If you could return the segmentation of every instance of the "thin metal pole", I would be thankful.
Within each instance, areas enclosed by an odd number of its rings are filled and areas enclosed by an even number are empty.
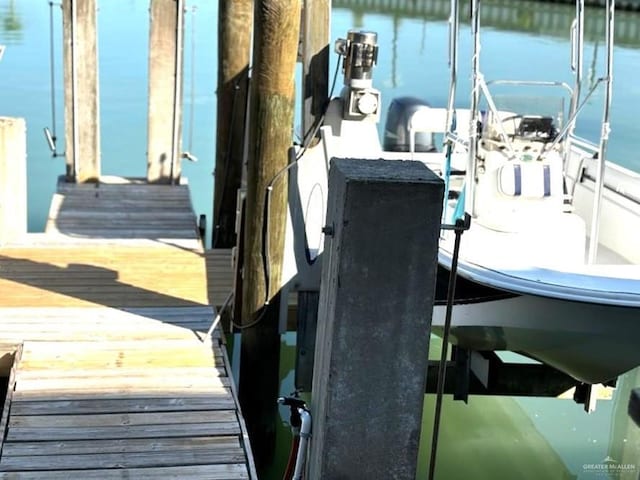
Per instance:
[[[170,184],[177,184],[176,171],[176,165],[179,159],[180,152],[179,151],[180,116],[179,107],[182,96],[182,74],[183,22],[184,0],[177,0],[176,36],[174,82],[173,114],[172,123],[172,141],[170,171]]]
[[[77,7],[76,0],[69,0],[71,5],[71,53],[72,101],[72,136],[73,154],[72,161],[74,180],[77,183],[79,174],[78,158],[79,154],[78,113],[77,88],[77,51],[76,47]]]
[[[575,70],[575,83],[572,94],[569,116],[570,120],[573,117],[573,121],[569,120],[570,124],[569,133],[572,134],[575,126],[575,120],[580,100],[583,76],[584,32],[584,0],[576,0],[575,36],[572,47],[575,57],[575,64],[573,66]]]
[[[55,96],[56,92],[55,83],[55,65],[54,42],[54,15],[53,11],[54,1],[49,1],[50,11],[50,75],[51,97],[52,134],[52,138],[55,145],[57,139],[56,130],[56,105]]]
[[[600,223],[602,197],[604,185],[604,177],[606,165],[606,153],[610,129],[610,112],[612,91],[613,59],[614,31],[614,22],[615,0],[606,0],[606,40],[607,54],[605,92],[602,128],[597,164],[596,181],[594,195],[594,202],[590,236],[590,240],[588,260],[590,264],[595,263],[597,254]]]
[[[191,26],[191,46],[190,59],[191,63],[190,94],[190,107],[189,130],[188,150],[191,154],[193,151],[193,138],[195,110],[195,66],[196,62],[195,58],[195,41],[196,29],[195,16],[197,7],[192,5]]]
[[[458,51],[459,21],[458,0],[451,0],[449,26],[449,55],[450,77],[450,84],[447,108],[447,120],[446,127],[448,128],[452,123],[452,119],[455,100],[457,81]]]
[[[457,68],[459,25],[458,0],[451,0],[449,26],[449,56],[450,80],[449,95],[447,107],[446,123],[445,128],[452,133],[456,127],[454,109],[457,79]],[[443,207],[442,221],[446,223],[449,192],[450,186],[451,157],[453,149],[452,140],[447,139],[445,134],[446,147],[446,151],[443,169],[443,175],[445,182],[445,187]]]
[[[480,97],[480,51],[480,0],[471,0],[471,17],[473,40],[472,75],[473,85],[472,83],[469,134],[469,154],[467,167],[465,187],[466,189],[465,208],[472,216],[475,215],[475,178],[476,174],[477,130],[476,120]]]
[[[467,218],[456,220],[455,237],[448,287],[444,329],[442,340],[441,356],[438,371],[438,380],[436,392],[436,400],[429,467],[429,480],[433,480],[435,473],[438,440],[442,406],[444,387],[446,376],[446,365],[448,353],[448,341],[451,323],[453,304],[455,294],[458,260],[461,238]]]

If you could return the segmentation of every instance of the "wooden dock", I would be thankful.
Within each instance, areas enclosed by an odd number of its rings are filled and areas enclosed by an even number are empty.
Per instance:
[[[206,254],[201,247],[186,186],[161,186],[123,181],[94,185],[62,185],[53,201],[46,234],[31,235],[16,244],[0,248],[0,371],[9,376],[9,391],[0,424],[4,440],[0,440],[0,479],[108,479],[112,478],[256,479],[255,469],[226,354],[219,333],[207,334],[215,315],[214,305],[226,296],[231,268],[223,262],[229,255]]]

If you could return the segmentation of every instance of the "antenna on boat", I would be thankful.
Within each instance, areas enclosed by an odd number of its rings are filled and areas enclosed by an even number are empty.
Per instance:
[[[338,39],[335,44],[335,51],[343,57],[344,88],[341,96],[344,103],[343,118],[347,120],[371,120],[375,122],[379,121],[380,107],[380,92],[372,87],[372,71],[377,61],[378,49],[376,32],[349,30],[346,39]]]

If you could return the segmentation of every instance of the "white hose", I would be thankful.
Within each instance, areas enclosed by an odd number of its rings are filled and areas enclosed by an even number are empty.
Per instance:
[[[296,460],[295,468],[292,480],[302,480],[306,457],[307,444],[311,435],[311,428],[312,420],[310,412],[302,408],[298,408],[298,412],[301,418],[300,438]]]

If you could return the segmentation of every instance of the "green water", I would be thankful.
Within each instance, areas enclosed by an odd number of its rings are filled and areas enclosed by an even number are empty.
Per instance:
[[[619,463],[633,465],[633,471],[610,478],[637,479],[640,472],[640,430],[629,419],[626,412],[630,388],[640,385],[640,370],[635,370],[622,377],[611,401],[599,401],[597,411],[589,416],[569,399],[471,397],[468,405],[445,399],[438,460],[438,479],[585,479],[608,478],[590,468],[609,456]],[[41,128],[53,126],[50,111],[48,2],[44,0],[0,0],[0,43],[8,46],[0,66],[0,115],[26,117],[28,128],[28,224],[30,231],[42,231],[58,174],[64,173],[64,160],[50,156]],[[104,174],[145,176],[147,88],[148,1],[144,0],[101,0],[99,14],[102,157]],[[402,3],[404,11],[373,7],[349,7],[361,2],[338,1],[332,15],[332,39],[345,36],[347,29],[360,28],[379,32],[380,55],[374,76],[375,86],[382,91],[385,108],[394,96],[411,95],[423,97],[435,105],[444,105],[448,89],[446,15],[433,13],[443,0],[426,1],[426,13],[412,14],[421,3]],[[196,164],[185,162],[183,170],[190,183],[196,214],[204,213],[211,220],[214,160],[216,90],[216,1],[189,1],[185,47],[185,122],[183,145],[200,159]],[[483,68],[488,78],[545,79],[551,70],[553,79],[571,80],[565,66],[570,53],[564,33],[568,6],[513,2],[503,12],[498,11],[483,38]],[[622,38],[615,52],[615,74],[609,159],[640,172],[640,155],[636,152],[640,129],[636,116],[640,106],[640,82],[636,81],[640,58],[640,36],[632,32],[640,23],[638,14],[618,13],[617,22]],[[295,334],[282,337],[281,392],[288,395],[293,389],[293,362]],[[601,92],[597,91],[588,104],[578,132],[591,139],[599,132]],[[419,473],[420,480],[426,477],[433,412],[433,396],[426,396]],[[270,480],[279,478],[288,451],[288,413],[282,409],[277,448],[280,460],[269,473]],[[60,30],[60,11],[56,8],[57,132],[62,137],[62,108]],[[595,60],[592,76],[601,75],[602,44],[590,39],[585,47],[585,61],[588,70]],[[469,67],[461,59],[458,104],[467,105]],[[538,29],[532,21],[541,10],[563,14]],[[469,47],[469,31],[465,25],[461,38],[463,48]],[[536,61],[514,61],[533,52]],[[195,62],[190,55],[192,38],[195,43]],[[191,141],[191,107],[194,118]],[[436,356],[437,343],[431,349]]]
[[[640,386],[640,369],[636,369],[621,377],[611,400],[599,400],[595,412],[587,415],[581,406],[568,399],[542,398],[471,396],[467,404],[445,396],[439,439],[436,475],[437,479],[477,479],[481,480],[524,479],[536,480],[547,479],[613,479],[636,480],[640,474],[640,429],[627,416],[627,406],[631,388]],[[435,395],[425,395],[417,480],[427,480],[435,402]],[[280,480],[286,463],[290,438],[288,410],[281,407],[277,429],[276,460],[264,477],[268,480]],[[281,337],[280,394],[287,395],[294,391],[295,334],[289,333]],[[596,469],[609,456],[620,465],[630,466],[626,472],[606,475]],[[439,338],[433,336],[430,348],[430,358],[439,358],[441,345]]]

